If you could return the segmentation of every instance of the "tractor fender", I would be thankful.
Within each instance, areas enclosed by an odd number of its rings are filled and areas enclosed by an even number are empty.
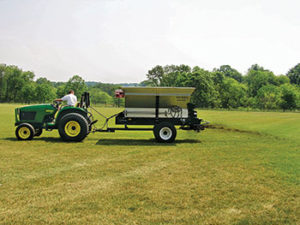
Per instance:
[[[88,113],[84,109],[76,107],[65,107],[61,109],[58,114],[55,121],[55,123],[57,126],[63,117],[64,116],[71,113],[77,113],[81,115],[85,118],[87,119],[88,117]]]

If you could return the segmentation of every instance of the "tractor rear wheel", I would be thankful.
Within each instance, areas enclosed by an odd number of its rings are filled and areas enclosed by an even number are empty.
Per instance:
[[[165,143],[169,143],[174,142],[174,141],[176,137],[177,133],[176,129],[173,124],[165,122],[162,122],[162,123],[155,125],[153,131],[154,131],[154,135],[157,141],[160,142]]]
[[[58,127],[59,133],[61,137],[64,141],[76,141],[78,142],[83,140],[87,135],[89,131],[88,123],[86,119],[81,115],[77,113],[70,113],[64,116],[63,116],[60,122]]]
[[[23,123],[19,125],[16,129],[15,133],[18,140],[32,140],[35,134],[35,132],[34,128],[31,124],[27,123]]]

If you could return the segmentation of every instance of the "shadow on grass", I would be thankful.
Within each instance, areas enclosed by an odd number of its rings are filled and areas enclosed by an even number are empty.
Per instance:
[[[133,146],[137,146],[135,145],[144,146],[175,146],[176,144],[189,143],[201,143],[201,141],[199,140],[190,139],[180,140],[175,140],[175,142],[171,143],[159,143],[154,139],[101,139],[95,144],[98,145],[114,145]]]
[[[63,142],[61,138],[57,137],[41,137],[37,138],[33,138],[32,140],[28,140],[32,142],[38,141],[42,141],[56,143],[61,143]],[[4,138],[2,139],[8,141],[21,142],[21,141],[16,138],[10,137],[8,138]]]
[[[97,141],[96,145],[113,145],[134,146],[138,146],[136,145],[143,146],[175,146],[176,144],[189,143],[191,144],[196,143],[201,143],[201,141],[199,140],[192,139],[176,140],[172,143],[159,143],[154,139],[101,139]],[[34,138],[28,142],[45,141],[43,142],[58,143],[81,143],[79,142],[64,142],[61,138],[57,137],[37,137],[39,138]],[[23,142],[13,137],[8,137],[6,138],[2,138],[2,140],[10,141],[15,142]]]

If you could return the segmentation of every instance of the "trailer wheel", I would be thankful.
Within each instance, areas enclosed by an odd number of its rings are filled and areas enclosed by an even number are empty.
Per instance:
[[[16,129],[15,133],[18,140],[32,140],[35,134],[35,131],[32,125],[28,123],[23,123],[19,125]]]
[[[169,143],[174,142],[175,138],[176,138],[177,132],[175,128],[171,123],[164,122],[156,125],[155,124],[153,131],[154,131],[154,135],[157,141],[160,142],[165,143]]]
[[[89,131],[88,123],[86,119],[81,115],[77,113],[71,113],[62,117],[61,121],[59,123],[59,128],[58,126],[59,133],[61,137],[64,141],[76,141],[78,142],[83,140],[87,135]]]

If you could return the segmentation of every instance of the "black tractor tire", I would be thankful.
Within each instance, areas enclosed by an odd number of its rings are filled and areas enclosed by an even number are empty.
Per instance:
[[[163,122],[156,125],[155,125],[153,130],[156,141],[162,143],[170,143],[174,142],[176,137],[177,133],[175,126],[173,124],[165,122]]]
[[[71,113],[64,115],[60,121],[58,127],[59,133],[61,137],[64,141],[73,141],[77,142],[81,141],[86,137],[89,132],[89,128],[88,123],[85,117],[77,113]]]
[[[35,132],[35,136],[39,137],[39,135],[40,137],[43,132],[43,130],[41,129],[36,129]]]
[[[18,126],[16,129],[15,133],[18,140],[24,140],[22,141],[28,140],[32,140],[35,135],[35,130],[33,126],[31,124],[27,123],[23,123],[19,125]]]

